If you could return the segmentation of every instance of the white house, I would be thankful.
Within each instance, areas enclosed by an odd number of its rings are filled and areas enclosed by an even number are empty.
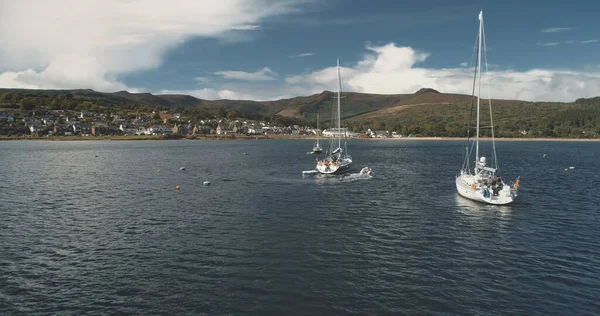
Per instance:
[[[254,134],[256,135],[264,133],[262,129],[253,128],[249,128],[248,130],[248,134]]]
[[[119,129],[125,133],[129,134],[133,134],[137,133],[138,130],[135,128],[126,126],[125,124],[120,124]]]
[[[393,132],[392,133],[392,137],[395,138],[400,138],[404,137],[404,135],[400,134],[395,131]]]
[[[349,137],[349,133],[347,129],[348,128],[339,128],[341,129],[335,128],[331,128],[323,131],[322,134],[325,137]]]
[[[172,129],[165,127],[167,126],[162,126],[156,125],[151,127],[146,131],[147,136],[148,135],[152,135],[167,134],[172,134]]]
[[[375,131],[370,129],[369,128],[366,132],[367,135],[372,138],[386,138],[390,135],[388,131],[382,130]]]
[[[219,123],[217,127],[216,132],[218,134],[234,134],[234,131],[230,129],[224,129],[221,125],[221,123]]]
[[[42,131],[42,128],[38,127],[40,126],[33,125],[31,125],[30,124],[29,129],[31,132],[32,133],[38,132]]]

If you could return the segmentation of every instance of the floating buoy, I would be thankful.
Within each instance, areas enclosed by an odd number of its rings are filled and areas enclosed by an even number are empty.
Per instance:
[[[211,184],[210,181],[205,181],[204,180],[203,185],[207,186]]]
[[[176,190],[180,190],[180,186],[178,185],[176,186],[175,187]]]
[[[571,170],[576,168],[572,166],[568,168],[571,169]]]
[[[547,156],[547,154],[543,154],[543,158],[546,158]]]
[[[568,168],[564,168],[566,169],[564,170],[568,172],[569,169]]]
[[[159,173],[162,171],[159,169],[156,171]]]
[[[180,170],[185,170],[187,168],[183,167],[180,167]]]
[[[231,156],[231,153],[228,153],[229,156]]]
[[[245,153],[244,151],[244,155],[247,155],[246,151]]]

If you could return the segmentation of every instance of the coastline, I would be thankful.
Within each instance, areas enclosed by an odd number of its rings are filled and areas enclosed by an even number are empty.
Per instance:
[[[274,140],[297,139],[316,140],[315,136],[285,135],[281,134],[269,135],[255,135],[233,134],[226,135],[208,134],[203,135],[183,136],[168,136],[139,135],[129,136],[64,136],[42,137],[28,137],[0,136],[0,141],[28,140],[47,141],[89,141],[108,140],[112,141],[131,140]],[[463,141],[467,138],[455,137],[404,137],[400,138],[352,138],[352,140],[377,141],[416,141],[427,140],[450,141]],[[600,142],[600,138],[496,138],[495,141],[540,141],[581,142]],[[488,141],[492,139],[483,137],[479,140]],[[319,138],[326,141],[329,138]]]

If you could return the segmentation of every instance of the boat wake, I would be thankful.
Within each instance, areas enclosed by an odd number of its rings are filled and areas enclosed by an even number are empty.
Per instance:
[[[368,167],[364,167],[359,173],[349,173],[341,175],[320,174],[318,170],[308,170],[302,172],[303,176],[308,176],[313,175],[317,178],[322,179],[331,179],[332,181],[353,182],[351,181],[364,180],[371,179],[372,177],[371,173],[372,169]]]
[[[367,180],[372,178],[372,175],[369,173],[354,173],[352,174],[348,174],[340,178],[340,181],[345,182],[349,182],[361,180]]]

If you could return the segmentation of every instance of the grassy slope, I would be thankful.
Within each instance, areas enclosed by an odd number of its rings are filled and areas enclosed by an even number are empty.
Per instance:
[[[342,115],[350,125],[374,126],[375,124],[391,126],[429,125],[436,124],[443,125],[447,128],[457,128],[465,125],[469,117],[472,96],[440,93],[430,89],[422,89],[414,94],[381,95],[346,92],[342,101]],[[314,123],[318,112],[323,126],[327,126],[327,122],[330,118],[335,93],[327,91],[314,95],[271,101],[216,100],[212,101],[199,99],[186,95],[154,95],[147,93],[131,93],[124,91],[112,93],[104,93],[91,90],[46,90],[0,89],[0,94],[9,92],[38,95],[63,95],[70,94],[79,99],[103,99],[118,103],[173,107],[181,105],[187,107],[221,108],[226,111],[235,110],[243,117],[259,117],[277,114],[281,116],[302,118]],[[600,125],[600,98],[593,98],[571,103],[549,102],[530,102],[515,100],[492,100],[495,125],[499,130],[513,130],[534,128],[552,128],[558,124],[580,127],[586,126],[592,128]],[[487,100],[482,100],[481,116],[484,124],[489,126]]]

